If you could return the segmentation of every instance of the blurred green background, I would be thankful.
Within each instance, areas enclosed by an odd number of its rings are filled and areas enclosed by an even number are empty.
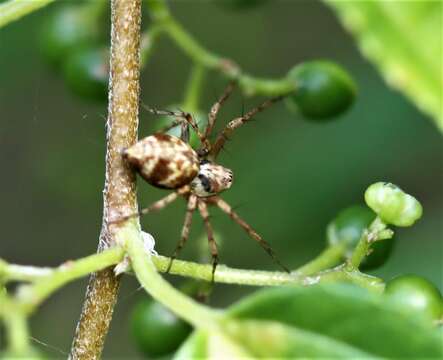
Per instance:
[[[398,229],[396,250],[389,262],[374,273],[387,279],[399,274],[414,273],[426,277],[442,289],[443,148],[440,134],[434,125],[400,94],[389,89],[374,68],[360,55],[352,38],[343,30],[331,10],[318,1],[273,1],[249,11],[239,12],[226,11],[209,1],[183,1],[170,2],[174,14],[206,47],[235,60],[248,72],[262,76],[283,76],[293,65],[306,60],[324,58],[336,61],[349,70],[358,83],[359,93],[355,106],[338,120],[323,124],[308,122],[290,113],[281,103],[257,116],[257,120],[239,130],[220,157],[220,162],[234,171],[234,187],[222,195],[273,247],[285,264],[294,268],[314,257],[324,246],[326,225],[342,207],[363,202],[363,192],[369,184],[381,180],[393,182],[418,198],[424,206],[424,217],[412,228]],[[91,104],[72,95],[63,82],[42,60],[38,44],[40,28],[45,17],[67,1],[61,1],[0,30],[0,159],[2,166],[0,216],[1,229],[0,256],[11,262],[51,266],[92,253],[96,250],[101,218],[104,169],[106,104]],[[51,357],[67,357],[58,351],[68,352],[84,296],[87,279],[69,285],[50,298],[32,319],[32,333],[35,338],[57,349],[44,348]],[[181,101],[191,62],[166,38],[160,44],[142,76],[142,101],[159,108]],[[227,217],[213,208],[213,225],[223,241],[220,250],[221,262],[233,267],[276,269],[271,260],[258,245]],[[105,358],[139,358],[128,334],[127,317],[132,305],[142,294],[133,278],[125,276],[104,354]],[[158,253],[171,254],[179,235],[184,215],[184,202],[180,201],[163,211],[143,218],[143,227],[156,238]],[[261,100],[245,98],[237,91],[222,110],[219,119],[220,126]],[[211,299],[214,306],[226,306],[254,288],[217,285]],[[205,112],[224,89],[226,80],[212,73],[206,82],[201,107]],[[203,230],[202,220],[196,217],[188,245],[181,258],[198,260]],[[155,189],[139,180],[140,205],[147,204],[165,195],[164,191]],[[156,119],[142,110],[140,116],[140,137],[148,135]]]

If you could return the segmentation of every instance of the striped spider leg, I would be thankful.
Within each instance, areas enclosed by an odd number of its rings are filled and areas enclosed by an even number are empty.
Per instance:
[[[147,182],[156,187],[175,191],[136,213],[119,218],[116,222],[121,221],[155,211],[161,210],[181,196],[187,200],[187,207],[180,238],[172,255],[167,271],[171,269],[173,260],[177,258],[188,239],[194,212],[198,210],[203,219],[208,238],[208,242],[212,258],[212,280],[214,280],[215,273],[218,262],[218,250],[209,216],[208,206],[214,205],[218,207],[243,229],[253,239],[262,247],[283,270],[289,272],[288,268],[281,263],[269,244],[224,201],[217,195],[231,187],[233,179],[232,171],[216,163],[215,160],[226,141],[233,131],[249,121],[258,113],[269,107],[283,97],[277,97],[267,100],[244,115],[229,122],[216,138],[212,145],[209,138],[213,132],[218,113],[221,107],[233,91],[235,83],[231,82],[222,95],[212,107],[208,115],[208,124],[202,132],[191,114],[181,111],[172,111],[158,110],[146,107],[152,114],[172,116],[176,119],[165,130],[180,125],[181,129],[180,138],[160,132],[142,139],[135,144],[123,151],[123,157]],[[189,126],[193,129],[199,137],[201,144],[200,149],[194,150],[189,144]]]

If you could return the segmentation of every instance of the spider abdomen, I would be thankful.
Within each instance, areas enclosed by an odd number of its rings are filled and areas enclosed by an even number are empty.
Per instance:
[[[123,156],[131,165],[135,167],[141,176],[150,184],[157,187],[171,189],[176,189],[184,185],[189,184],[199,171],[199,161],[197,153],[192,148],[192,147],[177,137],[166,134],[155,134],[142,139],[135,144],[124,150]]]

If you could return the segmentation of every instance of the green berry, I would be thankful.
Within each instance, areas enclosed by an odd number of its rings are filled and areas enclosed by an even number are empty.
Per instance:
[[[172,105],[165,108],[169,110],[175,111],[179,109],[181,110],[190,112],[198,125],[200,132],[203,132],[207,124],[208,119],[206,114],[200,111],[193,111],[184,108],[180,105]],[[154,128],[153,126],[153,132],[161,130],[173,122],[176,118],[169,116],[163,116],[153,120]],[[200,146],[200,141],[196,132],[190,126],[189,130],[190,136],[189,144],[195,149]],[[175,136],[180,138],[181,130],[181,126],[176,126],[165,133]]]
[[[376,216],[368,207],[360,205],[354,205],[343,210],[330,222],[327,228],[327,243],[331,246],[341,243],[345,246],[346,250],[345,258],[351,257],[352,252],[357,245],[361,237],[363,232],[372,222]],[[371,270],[382,266],[390,257],[395,240],[394,238],[377,241],[371,244],[371,253],[365,257],[360,266],[361,270]]]
[[[311,61],[296,66],[289,71],[288,77],[294,84],[295,88],[295,92],[287,98],[287,104],[290,109],[295,108],[303,114],[306,118],[314,120],[322,120],[335,117],[343,113],[351,106],[354,101],[356,93],[356,85],[348,73],[343,68],[336,64],[328,61]]]
[[[144,299],[135,306],[131,316],[131,325],[132,335],[139,350],[148,357],[160,357],[174,352],[188,336],[192,330],[191,326],[179,318],[158,302],[148,300]]]
[[[423,314],[432,320],[437,320],[441,318],[442,314],[442,304],[443,300],[439,291],[434,284],[423,278],[415,275],[403,275],[393,279],[387,283],[385,293],[390,297],[401,303],[405,306],[410,307],[412,311]]]
[[[400,188],[393,184],[384,182],[378,182],[369,186],[365,193],[365,199],[366,203],[386,224],[390,224],[401,227],[405,227],[413,225],[422,215],[423,210],[421,204],[412,196],[402,191]]]
[[[87,99],[103,101],[107,99],[109,70],[109,51],[105,48],[84,48],[74,53],[69,57],[64,65],[63,74],[66,82],[70,89],[76,94]]]
[[[72,52],[88,45],[95,41],[99,36],[97,27],[88,19],[88,14],[83,7],[74,5],[70,5],[61,7],[58,11],[51,13],[43,25],[40,40],[40,45],[44,56],[50,64],[59,67]]]
[[[216,4],[226,9],[231,10],[246,10],[251,9],[267,1],[265,0],[216,0]]]

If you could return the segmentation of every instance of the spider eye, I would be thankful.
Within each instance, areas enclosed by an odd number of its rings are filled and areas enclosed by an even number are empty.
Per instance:
[[[211,193],[211,184],[209,178],[202,174],[199,174],[198,177],[204,190],[208,193]]]

